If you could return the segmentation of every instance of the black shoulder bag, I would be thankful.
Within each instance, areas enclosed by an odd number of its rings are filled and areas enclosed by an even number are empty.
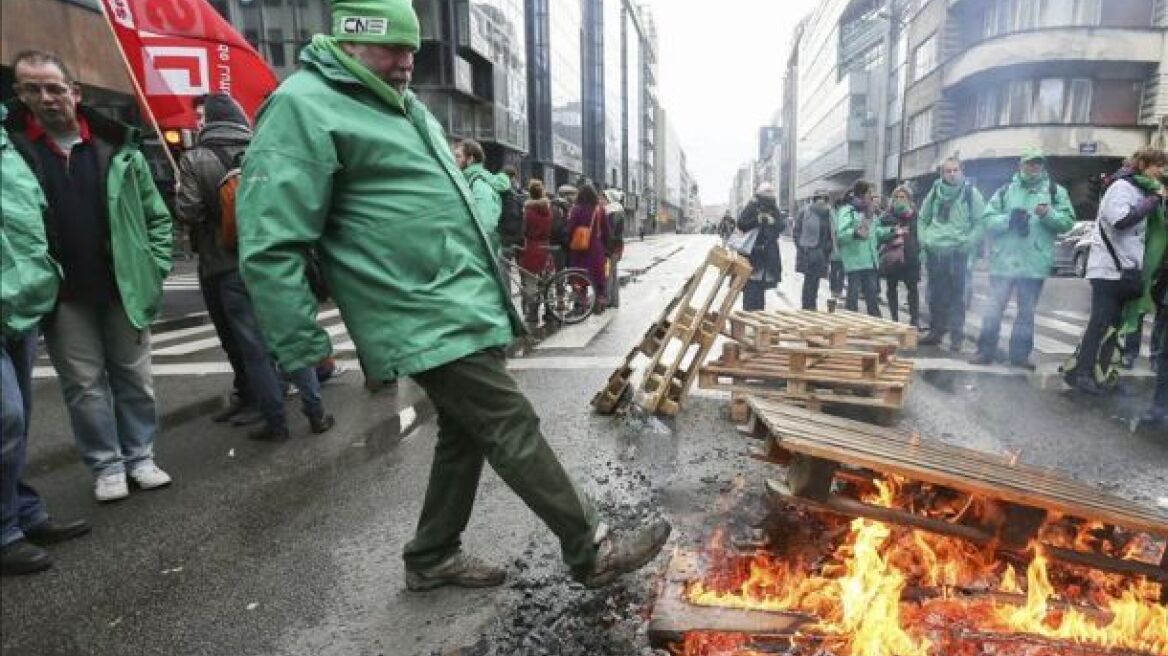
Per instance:
[[[1141,267],[1123,267],[1107,233],[1107,226],[1105,222],[1099,221],[1099,228],[1101,237],[1111,256],[1120,275],[1117,288],[1117,295],[1125,302],[1138,298],[1143,294],[1144,286],[1143,273]]]

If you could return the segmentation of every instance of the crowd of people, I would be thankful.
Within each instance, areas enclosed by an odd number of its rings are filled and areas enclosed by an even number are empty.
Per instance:
[[[506,571],[463,552],[461,535],[469,520],[483,467],[487,463],[557,536],[574,579],[595,588],[643,566],[659,552],[671,531],[665,520],[651,521],[632,531],[612,531],[551,450],[534,409],[505,368],[504,348],[538,316],[527,295],[520,317],[499,264],[507,256],[532,274],[573,265],[589,271],[600,310],[619,305],[618,267],[623,249],[624,216],[620,191],[563,185],[548,199],[542,181],[532,180],[524,193],[514,168],[497,175],[485,170],[483,147],[469,139],[454,145],[409,85],[421,37],[417,16],[409,0],[333,0],[333,33],[318,35],[301,51],[300,68],[267,99],[254,127],[230,96],[213,94],[196,102],[201,121],[195,145],[180,158],[175,207],[198,255],[198,276],[210,317],[234,371],[234,402],[214,420],[264,424],[249,436],[268,442],[289,439],[283,399],[294,384],[311,431],[322,434],[336,424],[320,397],[320,380],[335,371],[331,340],[316,318],[325,297],[337,304],[368,382],[390,383],[408,375],[424,389],[437,410],[439,433],[417,533],[403,551],[408,589],[423,590],[446,585],[478,587],[502,585]],[[14,60],[17,96],[0,132],[3,160],[3,241],[2,456],[0,568],[5,575],[40,572],[53,564],[44,546],[88,533],[88,522],[54,520],[23,476],[31,416],[31,370],[42,333],[68,408],[75,442],[94,475],[94,498],[102,503],[127,497],[130,482],[143,489],[162,488],[173,480],[153,460],[159,426],[151,376],[150,327],[160,308],[164,280],[171,269],[173,219],[138,147],[138,133],[86,107],[70,67],[51,53],[29,51]],[[377,18],[385,29],[377,33],[354,29],[351,14]]]
[[[842,302],[846,310],[859,311],[861,297],[868,315],[882,317],[880,289],[884,288],[890,319],[900,321],[902,285],[911,325],[926,331],[919,344],[935,348],[947,341],[951,353],[960,354],[964,348],[967,307],[971,304],[974,266],[984,255],[989,276],[989,297],[970,364],[987,365],[997,362],[1004,315],[1012,299],[1017,307],[1005,354],[1008,365],[1034,371],[1035,311],[1052,268],[1055,238],[1071,230],[1077,218],[1067,190],[1053,179],[1042,150],[1028,147],[1019,160],[1017,173],[988,199],[965,177],[960,159],[948,158],[940,165],[938,177],[918,204],[910,187],[898,186],[884,203],[877,186],[861,180],[834,202],[829,193],[819,191],[794,219],[791,232],[796,249],[796,271],[803,275],[801,308],[818,311],[822,280],[829,280],[829,309]],[[1092,288],[1092,313],[1076,354],[1060,370],[1073,390],[1100,396],[1114,389],[1123,366],[1130,368],[1141,341],[1144,316],[1156,315],[1151,341],[1151,363],[1157,374],[1153,402],[1142,420],[1155,426],[1168,423],[1168,329],[1168,232],[1164,220],[1165,189],[1161,182],[1168,155],[1150,146],[1135,153],[1113,177],[1102,198],[1093,230],[1087,276]],[[783,275],[777,239],[788,223],[776,206],[773,186],[763,183],[735,220],[727,213],[717,228],[728,246],[749,258],[754,271],[743,292],[745,310],[763,310],[766,290],[776,287]],[[920,282],[927,282],[928,326],[921,315]]]

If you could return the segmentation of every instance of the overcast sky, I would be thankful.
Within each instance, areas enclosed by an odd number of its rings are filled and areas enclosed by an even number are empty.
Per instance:
[[[696,177],[704,204],[726,203],[737,167],[757,154],[757,132],[781,106],[783,73],[795,24],[817,4],[810,0],[644,0],[652,9],[659,33],[659,95],[685,151],[689,170]]]

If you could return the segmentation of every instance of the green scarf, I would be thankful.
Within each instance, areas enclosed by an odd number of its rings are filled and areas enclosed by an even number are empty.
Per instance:
[[[370,70],[343,50],[335,37],[323,34],[316,34],[312,41],[312,47],[326,51],[330,54],[351,74],[374,93],[392,107],[406,113],[406,102],[409,95],[404,95],[373,74]]]
[[[1035,189],[1043,185],[1049,185],[1048,180],[1048,174],[1045,172],[1034,175],[1030,175],[1022,172],[1018,172],[1015,179],[1023,186],[1028,189]]]
[[[948,184],[942,179],[938,179],[934,184],[933,188],[934,194],[941,202],[952,203],[957,197],[964,187],[964,183],[957,185],[952,185]]]
[[[1165,224],[1164,206],[1162,202],[1153,213],[1148,216],[1143,267],[1144,288],[1141,297],[1127,303],[1123,310],[1122,321],[1119,332],[1120,337],[1136,332],[1141,328],[1141,320],[1144,315],[1155,312],[1156,306],[1152,298],[1151,291],[1168,247],[1168,228]],[[1163,185],[1157,180],[1137,174],[1128,179],[1147,193],[1158,193]]]

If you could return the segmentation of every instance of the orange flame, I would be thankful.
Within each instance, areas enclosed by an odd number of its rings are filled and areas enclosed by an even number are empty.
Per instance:
[[[982,635],[1029,635],[1040,639],[1108,649],[1126,649],[1162,656],[1168,656],[1168,607],[1158,603],[1160,585],[1144,580],[1135,581],[1115,575],[1051,567],[1038,547],[1022,582],[1013,566],[987,549],[980,549],[960,540],[857,518],[827,563],[812,566],[809,558],[785,559],[763,551],[744,558],[730,554],[718,541],[714,575],[688,584],[685,597],[697,605],[812,614],[820,620],[812,631],[839,643],[838,654],[850,656],[925,656],[957,653],[945,646],[962,633]],[[877,492],[865,501],[886,507],[898,505],[898,485],[877,480]],[[913,605],[901,600],[909,585],[943,591],[943,597]],[[958,589],[1018,596],[1018,604],[987,596],[957,599]],[[738,645],[737,651],[713,650],[693,654],[752,654]],[[1085,539],[1086,529],[1068,539],[1078,543]],[[1091,603],[1095,608],[1082,609],[1067,602]],[[1137,547],[1147,552],[1146,542]]]

